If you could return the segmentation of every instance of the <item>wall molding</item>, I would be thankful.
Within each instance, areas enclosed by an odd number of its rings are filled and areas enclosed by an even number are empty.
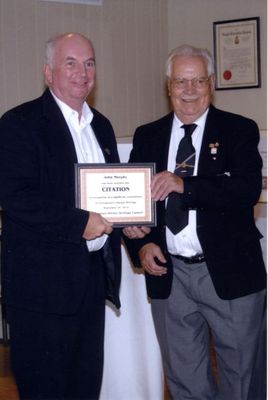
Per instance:
[[[38,0],[41,1],[52,2],[63,3],[80,4],[90,5],[94,5],[101,6],[103,2],[103,0]]]

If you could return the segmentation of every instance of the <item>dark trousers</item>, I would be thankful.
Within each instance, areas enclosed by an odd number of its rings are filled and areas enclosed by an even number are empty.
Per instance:
[[[104,273],[100,265],[89,265],[89,268],[95,268],[88,283],[88,288],[81,306],[75,315],[59,315],[31,312],[21,308],[8,307],[8,317],[10,328],[11,362],[21,400],[58,400],[62,399],[77,400],[94,400],[98,398],[101,385],[103,366],[104,329],[105,296]]]

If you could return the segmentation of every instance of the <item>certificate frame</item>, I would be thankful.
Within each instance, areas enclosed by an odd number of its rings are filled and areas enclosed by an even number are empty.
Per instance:
[[[75,186],[76,206],[79,208],[100,213],[103,217],[112,222],[114,227],[122,228],[128,226],[156,226],[156,205],[151,196],[151,190],[150,186],[152,177],[155,173],[155,163],[105,163],[101,164],[79,163],[75,165]]]
[[[213,23],[214,52],[216,72],[216,84],[215,89],[219,90],[238,89],[257,88],[261,86],[260,55],[260,17],[249,18],[221,21],[217,21]]]

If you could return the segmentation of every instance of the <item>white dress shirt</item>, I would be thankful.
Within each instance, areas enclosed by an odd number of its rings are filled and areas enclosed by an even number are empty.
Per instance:
[[[189,210],[189,221],[187,226],[181,231],[175,235],[166,227],[166,235],[168,251],[174,255],[181,255],[187,257],[191,257],[197,254],[202,254],[202,249],[196,233],[196,210]],[[168,161],[168,171],[174,172],[175,168],[177,150],[180,141],[184,135],[184,128],[181,127],[183,124],[174,113],[174,117],[170,141]],[[195,157],[195,166],[193,175],[197,175],[198,162],[199,158],[203,135],[205,123],[208,111],[208,109],[203,115],[194,122],[197,126],[192,135],[192,141],[196,152]]]
[[[86,102],[83,103],[82,114],[80,121],[78,112],[73,109],[56,97],[52,90],[51,92],[55,100],[62,112],[71,133],[77,155],[78,163],[104,163],[105,161],[102,151],[99,145],[91,125],[93,114]],[[105,234],[100,237],[92,240],[87,241],[87,247],[90,252],[99,250],[105,243],[107,239],[107,235]]]

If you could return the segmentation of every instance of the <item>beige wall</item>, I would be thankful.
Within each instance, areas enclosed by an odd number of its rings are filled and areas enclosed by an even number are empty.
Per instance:
[[[103,0],[103,6],[94,6],[74,4],[50,3],[37,0],[0,0],[0,115],[11,107],[40,95],[43,89],[42,66],[43,62],[44,44],[48,38],[58,33],[69,31],[78,31],[90,37],[95,45],[97,64],[97,87],[93,101],[93,105],[110,118],[118,137],[127,136],[132,136],[135,128],[139,123],[151,120],[160,116],[166,112],[166,100],[164,90],[164,77],[163,68],[167,47],[167,9],[166,0]]]
[[[221,91],[216,91],[216,106],[249,116],[256,120],[262,130],[267,130],[266,75],[266,25],[267,21],[266,0],[107,0],[103,0],[103,6],[95,6],[54,3],[35,0],[0,0],[0,91],[1,95],[0,114],[11,107],[40,95],[43,89],[42,71],[44,44],[48,38],[58,33],[69,31],[78,31],[87,35],[92,39],[96,49],[98,80],[93,105],[110,118],[115,129],[117,137],[131,137],[136,126],[157,118],[167,112],[168,105],[165,93],[164,63],[169,50],[175,46],[184,42],[207,47],[213,52],[213,21],[261,16],[261,36],[262,88]]]
[[[180,0],[168,0],[168,46],[169,50],[181,43],[187,43],[208,48],[213,54],[213,22],[253,17],[260,17],[261,68],[262,82],[260,88],[256,88],[233,90],[216,91],[214,104],[220,108],[247,116],[253,118],[258,124],[261,130],[267,130],[267,0]]]

